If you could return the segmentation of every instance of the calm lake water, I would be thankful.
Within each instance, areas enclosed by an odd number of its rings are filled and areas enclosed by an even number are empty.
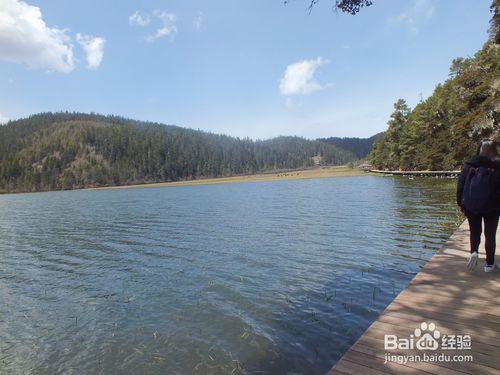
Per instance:
[[[456,228],[459,218],[454,205],[454,179],[413,179],[371,176],[345,178],[120,190],[74,191],[0,196],[0,373],[69,374],[134,374],[285,373],[324,374],[406,285]]]

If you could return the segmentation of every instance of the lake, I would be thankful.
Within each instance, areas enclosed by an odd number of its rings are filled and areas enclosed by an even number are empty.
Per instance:
[[[450,235],[460,221],[454,202],[455,181],[448,179],[361,176],[357,177],[251,183],[112,190],[71,191],[0,196],[0,373],[18,374],[152,374],[221,373],[324,374],[407,284]]]

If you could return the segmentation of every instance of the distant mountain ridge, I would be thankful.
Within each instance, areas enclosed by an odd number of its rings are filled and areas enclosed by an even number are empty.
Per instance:
[[[368,138],[344,137],[337,137],[321,138],[317,140],[325,142],[348,151],[352,152],[358,159],[362,159],[368,156],[372,149],[374,143],[381,138],[385,134],[382,132]]]
[[[170,125],[126,119],[118,116],[106,116],[95,114],[61,112],[57,113],[42,113],[8,123],[0,127],[0,192],[26,192],[83,188],[87,187],[123,185],[249,174],[267,171],[306,168],[314,166],[319,158],[321,165],[343,165],[356,159],[355,153],[326,142],[295,137],[282,137],[261,141],[243,139]]]

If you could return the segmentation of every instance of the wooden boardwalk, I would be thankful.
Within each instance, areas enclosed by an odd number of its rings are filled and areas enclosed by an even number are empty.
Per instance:
[[[380,174],[390,175],[413,176],[417,176],[438,177],[458,177],[461,171],[460,170],[450,171],[396,171],[376,170],[369,170],[369,172]]]
[[[475,271],[469,272],[465,269],[469,253],[468,225],[465,221],[444,246],[427,264],[357,341],[330,370],[329,375],[344,374],[434,374],[438,375],[455,374],[500,374],[500,271],[484,273],[484,237],[481,245],[478,264]],[[439,342],[440,348],[435,351],[409,350],[400,349],[392,350],[384,350],[384,335],[391,334],[396,335],[400,338],[410,338],[420,326],[422,322],[433,323],[440,334]],[[472,361],[449,362],[443,361],[409,361],[405,363],[389,362],[385,363],[385,353],[423,356],[424,352],[429,354],[444,353],[451,356],[458,355],[472,355]],[[459,350],[441,349],[443,334],[452,340],[451,335],[471,335],[471,350]],[[500,237],[497,233],[497,243],[500,244]],[[499,258],[497,249],[497,263]]]

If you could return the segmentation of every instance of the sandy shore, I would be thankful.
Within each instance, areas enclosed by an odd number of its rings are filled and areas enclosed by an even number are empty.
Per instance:
[[[286,180],[309,179],[323,178],[340,177],[357,176],[366,174],[366,172],[356,168],[350,168],[346,166],[338,166],[334,167],[326,167],[303,170],[274,173],[265,173],[245,176],[241,176],[214,178],[201,179],[184,181],[168,182],[144,184],[106,187],[90,188],[94,190],[111,189],[125,189],[150,187],[183,186],[196,185],[215,184],[238,183]]]

